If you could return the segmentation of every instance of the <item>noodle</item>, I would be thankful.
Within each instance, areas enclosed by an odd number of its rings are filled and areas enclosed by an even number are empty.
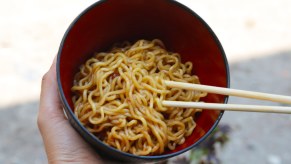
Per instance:
[[[75,75],[74,84],[72,91],[74,92],[73,101],[75,114],[82,124],[92,133],[105,143],[119,150],[137,155],[155,155],[163,153],[166,150],[173,150],[176,146],[184,143],[187,136],[191,135],[196,125],[194,118],[195,113],[201,111],[201,109],[189,109],[170,107],[163,107],[161,102],[164,100],[181,101],[199,101],[200,97],[206,96],[206,93],[191,91],[175,88],[167,88],[162,80],[171,80],[192,83],[199,83],[198,76],[191,75],[192,69],[192,62],[182,63],[179,54],[166,51],[163,44],[160,40],[155,39],[151,41],[144,40],[140,40],[133,44],[126,42],[120,45],[116,45],[108,52],[97,53],[84,64],[80,67],[80,71]]]

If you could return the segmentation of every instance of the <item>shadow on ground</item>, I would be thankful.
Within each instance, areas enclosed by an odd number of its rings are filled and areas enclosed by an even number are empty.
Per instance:
[[[231,125],[233,129],[230,137],[230,141],[222,151],[221,156],[223,163],[232,164],[230,163],[242,164],[246,163],[255,164],[276,164],[291,163],[291,157],[289,153],[291,149],[291,142],[289,142],[291,134],[291,115],[283,114],[252,113],[240,112],[225,112],[221,122]],[[264,57],[251,59],[231,64],[230,70],[231,72],[231,87],[233,88],[278,94],[291,95],[291,50],[288,51],[284,51],[273,54],[267,55]],[[228,103],[243,104],[276,105],[285,105],[283,104],[260,101],[231,97]]]
[[[30,163],[32,164],[47,163],[46,156],[43,147],[42,141],[37,126],[36,122],[38,109],[38,101],[25,104],[21,104],[9,107],[4,109],[4,108],[0,109],[0,163],[10,164]]]
[[[222,122],[233,127],[233,131],[230,137],[230,141],[223,150],[219,154],[223,162],[227,164],[235,163],[239,164],[250,163],[263,164],[268,163],[272,164],[291,163],[291,156],[288,155],[291,150],[291,144],[290,140],[291,134],[291,115],[275,114],[252,113],[234,112],[225,112]],[[46,163],[46,156],[44,152],[42,141],[36,125],[36,120],[38,109],[38,101],[26,103],[0,109],[0,163]],[[230,64],[231,78],[231,88],[257,91],[281,94],[291,95],[291,87],[290,83],[291,79],[291,51],[284,51],[259,58],[255,58]],[[249,104],[274,105],[282,105],[277,103],[261,102],[245,99],[240,99],[231,97],[228,103]]]

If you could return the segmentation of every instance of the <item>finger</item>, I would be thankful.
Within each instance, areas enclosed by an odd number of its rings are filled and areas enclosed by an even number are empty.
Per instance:
[[[44,124],[49,121],[61,121],[65,120],[64,115],[62,109],[61,102],[59,98],[57,85],[56,72],[56,59],[54,59],[54,61],[49,70],[43,77],[42,81],[40,99],[40,107],[39,112],[38,119]]]
[[[47,155],[50,162],[53,163],[53,161],[82,161],[98,161],[98,155],[90,148],[88,144],[83,141],[75,130],[71,126],[64,116],[62,109],[61,103],[58,92],[56,74],[56,61],[55,59],[48,72],[44,76],[42,82],[41,88],[39,112],[38,117],[38,124],[44,143]],[[83,157],[85,153],[86,158]]]

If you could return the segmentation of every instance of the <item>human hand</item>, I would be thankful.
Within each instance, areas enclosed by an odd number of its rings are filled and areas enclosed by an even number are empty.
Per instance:
[[[101,160],[97,153],[90,147],[72,127],[69,122],[65,117],[62,108],[61,102],[59,98],[57,87],[56,76],[56,60],[54,60],[53,64],[47,73],[43,76],[41,89],[39,110],[37,123],[42,136],[48,160],[49,163],[97,163],[101,163]]]

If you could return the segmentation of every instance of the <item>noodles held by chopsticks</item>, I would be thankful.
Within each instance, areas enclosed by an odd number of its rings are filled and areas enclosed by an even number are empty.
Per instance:
[[[173,150],[176,146],[184,143],[187,136],[191,135],[196,125],[194,118],[195,113],[202,111],[199,109],[188,109],[169,107],[163,107],[161,102],[164,100],[181,101],[199,101],[200,98],[206,96],[206,93],[166,87],[163,80],[169,80],[192,83],[199,83],[198,76],[191,75],[192,69],[192,62],[182,63],[178,53],[172,53],[165,50],[164,45],[160,40],[155,39],[151,41],[143,40],[139,40],[133,44],[126,42],[118,46],[114,46],[109,52],[105,52],[97,53],[84,64],[80,67],[80,71],[76,74],[72,90],[74,93],[73,101],[75,114],[82,124],[102,141],[111,146],[119,150],[137,155],[154,155],[161,154],[168,149]]]

